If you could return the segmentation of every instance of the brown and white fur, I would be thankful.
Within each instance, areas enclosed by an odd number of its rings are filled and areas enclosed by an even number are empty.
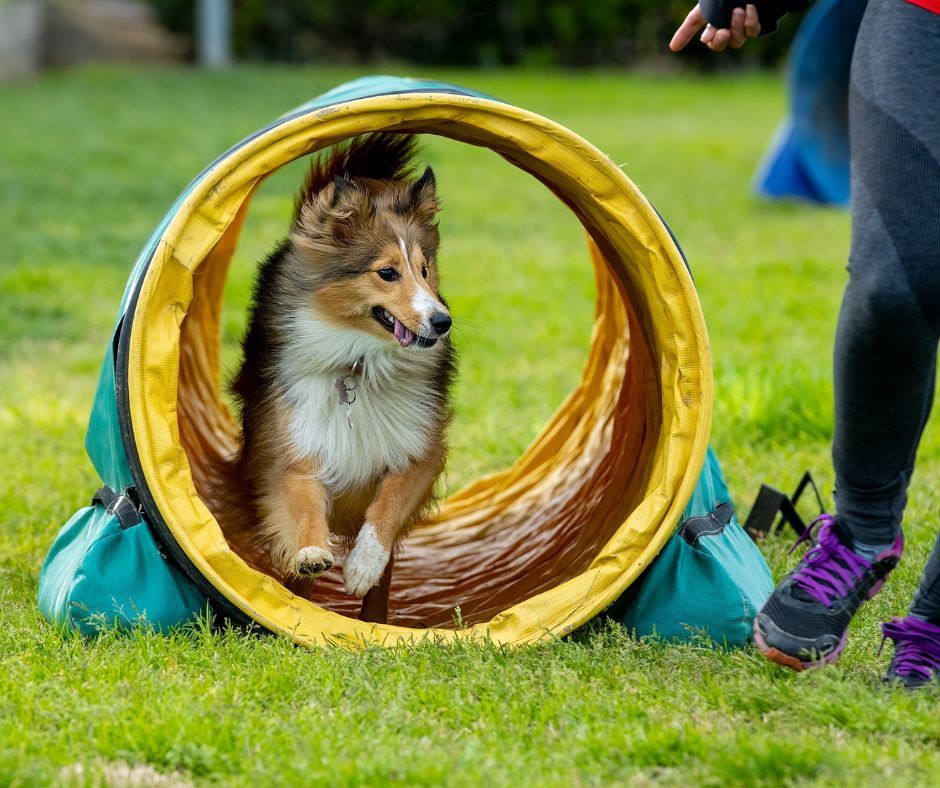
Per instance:
[[[430,167],[416,180],[409,165],[415,150],[414,136],[377,134],[356,139],[313,164],[296,205],[290,233],[261,266],[254,289],[242,365],[232,384],[241,405],[243,444],[238,470],[256,504],[261,537],[269,548],[273,566],[286,575],[315,577],[333,566],[332,533],[352,544],[342,572],[346,593],[360,598],[379,583],[399,539],[432,501],[435,482],[445,465],[445,430],[451,418],[449,394],[455,363],[449,335],[451,322],[448,308],[439,291],[436,183]],[[350,426],[337,382],[344,378],[351,390]]]

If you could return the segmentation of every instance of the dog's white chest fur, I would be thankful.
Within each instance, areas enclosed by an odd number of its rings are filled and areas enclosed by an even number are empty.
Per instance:
[[[338,327],[307,312],[291,321],[288,331],[289,341],[279,368],[287,384],[284,395],[289,411],[289,433],[297,455],[318,459],[319,477],[334,493],[371,484],[388,471],[401,471],[427,451],[440,394],[434,389],[434,353],[415,348],[403,349],[393,343],[361,332]],[[348,410],[354,426],[350,429],[346,406],[342,404],[335,380],[359,358],[363,361],[360,375],[347,379],[355,399]]]

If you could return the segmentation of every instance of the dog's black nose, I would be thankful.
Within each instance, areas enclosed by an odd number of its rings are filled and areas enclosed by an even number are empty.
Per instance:
[[[438,311],[434,313],[430,318],[430,322],[433,329],[438,335],[443,335],[449,330],[452,324],[452,318],[446,313]]]

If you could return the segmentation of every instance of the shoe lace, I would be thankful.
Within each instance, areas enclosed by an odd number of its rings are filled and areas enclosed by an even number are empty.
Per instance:
[[[940,673],[940,628],[914,618],[894,618],[889,622],[882,624],[882,640],[879,655],[886,640],[891,639],[895,646],[895,652],[891,667],[891,672],[904,676],[915,674],[927,680]]]
[[[802,542],[812,539],[818,529],[813,547],[807,552],[792,575],[793,583],[814,599],[829,608],[835,600],[846,595],[871,566],[869,562],[849,549],[837,537],[835,519],[830,515],[824,514],[814,520],[789,550],[791,554]]]

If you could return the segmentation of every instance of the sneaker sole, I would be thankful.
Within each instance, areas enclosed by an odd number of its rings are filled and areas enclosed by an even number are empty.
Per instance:
[[[753,628],[754,640],[760,652],[770,661],[798,672],[822,667],[833,664],[838,660],[846,645],[847,641],[848,629],[844,632],[837,647],[830,652],[821,659],[813,661],[805,662],[776,648],[768,646],[761,635],[759,630],[757,618],[755,617]],[[863,604],[874,597],[882,589],[886,578],[875,583],[866,595]]]
[[[767,645],[760,633],[756,618],[754,624],[754,639],[759,650],[768,660],[785,667],[801,672],[833,664],[838,660],[846,645],[847,639],[847,630],[843,635],[837,647],[819,660],[804,662],[793,656]]]

